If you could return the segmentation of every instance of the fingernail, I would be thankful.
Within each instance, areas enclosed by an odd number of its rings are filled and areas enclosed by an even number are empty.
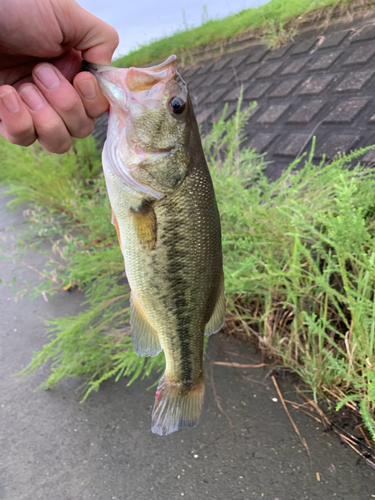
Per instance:
[[[38,78],[41,82],[47,89],[51,89],[55,88],[59,86],[61,82],[59,77],[58,75],[52,66],[51,66],[44,65],[38,68],[37,68],[35,72]]]
[[[4,106],[8,111],[12,113],[16,113],[18,112],[20,108],[19,103],[14,90],[8,90],[8,91],[0,95],[0,98]]]
[[[77,84],[81,93],[84,98],[89,99],[94,99],[96,96],[96,91],[95,86],[92,80],[88,79],[77,82]]]
[[[41,95],[33,86],[29,85],[30,86],[25,87],[20,91],[20,95],[23,100],[26,104],[31,110],[36,111],[42,108],[44,101]]]

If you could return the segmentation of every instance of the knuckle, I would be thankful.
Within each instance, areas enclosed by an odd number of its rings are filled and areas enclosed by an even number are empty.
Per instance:
[[[59,103],[58,110],[61,114],[69,114],[75,111],[81,107],[81,101],[77,93],[76,95],[72,95],[69,99],[63,100],[63,101]]]
[[[50,142],[47,140],[41,140],[39,141],[43,148],[52,153],[59,154],[63,154],[67,152],[71,147],[72,143],[71,139],[63,139],[57,143],[55,142]]]
[[[8,130],[8,140],[13,144],[24,146],[30,146],[34,142],[36,138],[34,128],[29,126],[24,125],[20,125],[16,130]]]
[[[27,137],[26,136],[20,137],[22,136],[15,136],[9,135],[8,138],[9,142],[16,145],[27,147],[34,143],[36,138],[34,137],[36,136],[31,136],[31,135]]]
[[[21,140],[27,138],[34,132],[34,128],[31,120],[17,120],[17,122],[5,123],[5,125],[10,135]]]
[[[104,105],[100,101],[99,103],[94,105],[95,106],[86,106],[86,112],[89,117],[95,119],[93,118],[98,118],[104,113],[108,110],[108,105]]]
[[[112,31],[113,47],[115,50],[118,47],[120,39],[119,40],[119,35],[116,29],[111,26]]]
[[[94,120],[90,119],[89,120],[85,120],[85,123],[80,127],[72,133],[72,136],[78,138],[84,138],[88,136],[93,132],[95,124]]]
[[[52,137],[61,135],[61,130],[63,126],[62,119],[57,119],[59,120],[51,120],[47,122],[47,121],[40,125],[38,131],[39,131],[39,135],[42,135],[48,137]]]
[[[58,154],[62,154],[66,153],[70,149],[72,145],[72,141],[67,141],[67,142],[58,146],[54,152]]]

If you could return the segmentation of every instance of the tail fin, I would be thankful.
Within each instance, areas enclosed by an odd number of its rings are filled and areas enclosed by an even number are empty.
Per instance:
[[[187,388],[180,384],[178,386],[168,381],[165,374],[159,382],[156,394],[152,418],[152,432],[161,435],[167,435],[177,430],[182,427],[195,427],[198,423],[203,404],[205,387],[203,376],[198,383]]]

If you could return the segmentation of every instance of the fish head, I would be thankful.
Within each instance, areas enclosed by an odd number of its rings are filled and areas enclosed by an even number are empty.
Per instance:
[[[89,69],[96,77],[103,93],[110,103],[110,107],[106,149],[103,166],[108,168],[131,187],[150,194],[159,199],[166,195],[171,195],[182,182],[188,170],[188,157],[186,131],[189,118],[195,115],[188,112],[191,105],[186,84],[177,71],[176,56],[172,55],[163,63],[150,68],[116,68],[109,66],[98,66],[90,64]]]

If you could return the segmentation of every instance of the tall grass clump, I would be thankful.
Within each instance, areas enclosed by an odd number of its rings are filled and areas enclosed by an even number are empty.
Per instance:
[[[315,398],[325,396],[338,403],[338,408],[346,404],[359,409],[368,429],[375,441],[374,409],[375,395],[375,172],[356,161],[369,147],[337,158],[331,163],[323,161],[318,165],[313,163],[313,154],[296,159],[276,182],[269,182],[260,163],[255,162],[251,152],[240,148],[241,133],[225,133],[226,125],[221,120],[206,141],[222,223],[226,293],[234,324],[258,340],[260,347],[280,359],[283,365],[292,369],[312,388]],[[243,126],[243,117],[237,115],[239,131]]]
[[[51,388],[65,377],[85,377],[85,397],[104,380],[112,376],[118,378],[123,375],[130,377],[129,384],[141,374],[149,375],[154,367],[162,369],[164,361],[162,355],[155,358],[140,358],[133,352],[128,325],[129,317],[129,289],[125,279],[123,258],[117,242],[116,232],[111,223],[111,211],[101,167],[101,153],[96,149],[94,139],[90,137],[82,141],[76,141],[71,151],[61,156],[49,154],[37,145],[26,149],[9,144],[4,140],[0,140],[0,181],[9,185],[9,193],[14,196],[8,207],[16,208],[25,201],[29,203],[29,226],[20,248],[29,247],[41,251],[41,243],[51,242],[46,252],[47,264],[42,274],[44,278],[38,286],[21,292],[29,292],[33,297],[43,294],[51,296],[58,291],[64,290],[77,294],[82,290],[86,293],[81,313],[75,316],[58,318],[47,322],[47,329],[50,340],[40,351],[35,353],[29,366],[24,371],[27,375],[49,360],[53,360],[50,376],[44,384],[44,388]]]
[[[245,9],[241,11],[222,18],[209,18],[207,11],[203,11],[202,24],[196,27],[189,26],[185,18],[183,25],[172,34],[139,46],[115,61],[114,65],[118,67],[140,66],[164,59],[173,53],[183,56],[183,64],[193,62],[192,52],[196,49],[211,43],[227,40],[234,36],[247,31],[256,30],[255,35],[271,48],[275,48],[292,39],[297,32],[299,27],[304,21],[317,19],[319,21],[330,18],[335,9],[343,15],[355,9],[355,6],[372,8],[373,0],[327,0],[271,0],[256,8]]]
[[[225,280],[228,305],[228,322],[255,338],[259,346],[295,372],[310,386],[316,398],[325,397],[338,406],[348,405],[359,410],[367,427],[375,441],[374,407],[375,395],[375,171],[365,167],[358,159],[368,148],[338,157],[330,163],[313,164],[313,152],[294,161],[278,180],[270,183],[264,172],[266,166],[261,155],[244,147],[243,131],[252,107],[242,111],[240,101],[235,115],[226,122],[223,116],[202,140],[215,187],[222,223]],[[52,293],[63,288],[77,292],[77,287],[85,292],[86,302],[81,313],[76,316],[56,319],[48,323],[50,341],[33,358],[25,373],[31,372],[52,358],[51,374],[45,385],[51,387],[67,376],[83,377],[87,380],[86,395],[110,377],[127,376],[130,383],[139,376],[148,376],[153,369],[163,370],[163,355],[153,358],[138,358],[132,350],[127,323],[129,318],[128,298],[129,291],[124,278],[123,261],[110,220],[110,210],[94,144],[90,141],[77,141],[73,150],[62,157],[51,155],[37,147],[26,150],[0,142],[1,180],[8,183],[14,196],[13,206],[25,201],[31,202],[31,231],[43,239],[50,238],[53,251],[50,270],[43,270],[47,279],[41,282],[37,292]]]

